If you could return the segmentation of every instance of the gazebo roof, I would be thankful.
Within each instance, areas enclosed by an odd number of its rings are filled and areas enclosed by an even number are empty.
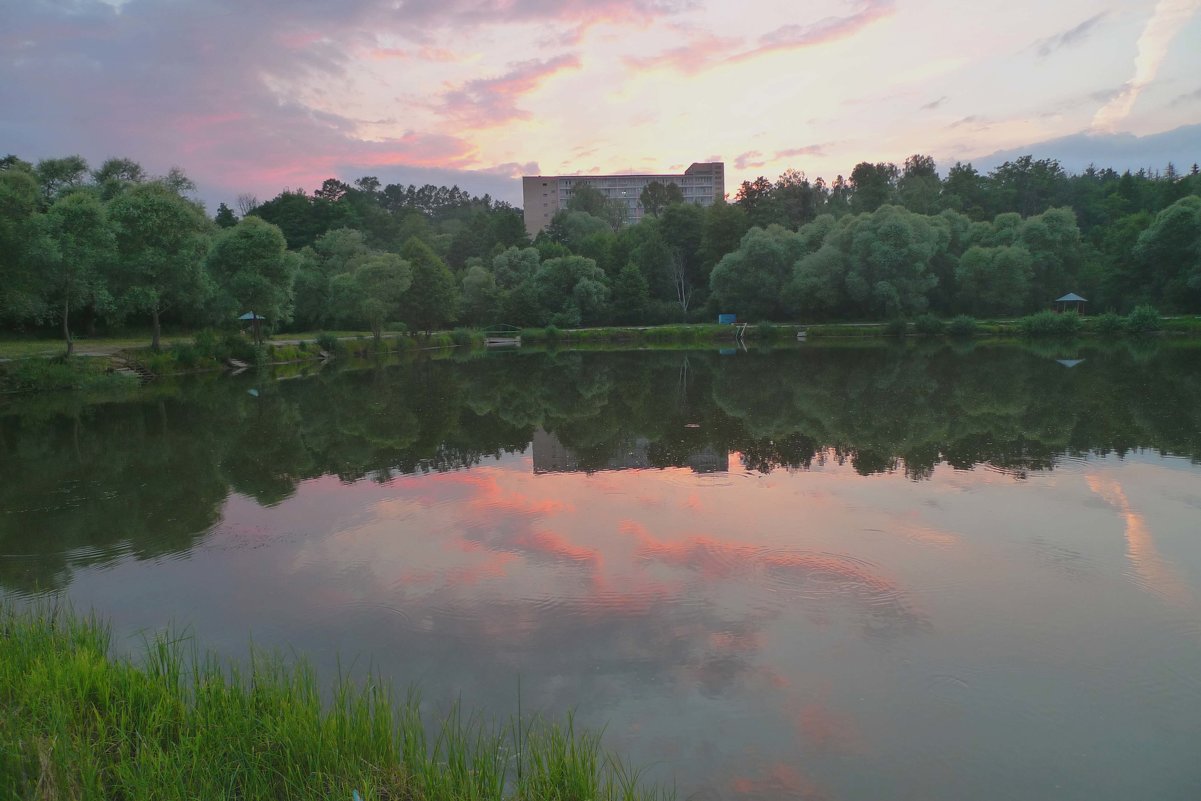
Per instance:
[[[1069,293],[1062,297],[1058,298],[1055,302],[1087,302],[1086,299],[1074,293]]]
[[[248,312],[238,317],[238,320],[243,321],[262,320],[266,320],[266,318],[253,312]]]

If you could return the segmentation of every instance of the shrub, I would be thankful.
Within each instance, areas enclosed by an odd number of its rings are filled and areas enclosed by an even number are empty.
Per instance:
[[[977,333],[978,327],[976,319],[968,315],[957,315],[948,323],[947,330],[951,336],[960,337],[969,337],[973,336]]]
[[[170,347],[170,352],[173,357],[175,362],[180,368],[187,369],[191,369],[195,367],[200,360],[202,355],[198,347],[192,344],[184,343],[175,343]]]
[[[914,325],[914,329],[917,333],[925,335],[940,335],[944,333],[946,327],[944,322],[939,318],[932,314],[924,314],[915,319]]]
[[[1080,330],[1081,322],[1079,315],[1073,312],[1061,313],[1046,310],[1022,318],[1018,321],[1021,334],[1028,337],[1066,336],[1074,335]]]
[[[1143,305],[1135,308],[1127,317],[1125,321],[1125,329],[1131,333],[1147,333],[1159,331],[1162,325],[1159,313],[1155,308],[1147,305]]]
[[[315,340],[318,348],[332,355],[338,351],[341,345],[340,340],[331,334],[324,332],[318,334]]]
[[[779,336],[780,332],[777,326],[768,321],[762,321],[756,325],[756,338],[766,341],[773,341]]]
[[[229,354],[222,341],[213,330],[203,330],[195,334],[193,341],[193,346],[199,356],[221,360],[228,358]]]
[[[548,340],[557,340],[560,336],[561,333],[558,327],[553,324],[550,324],[544,328],[545,335]]]
[[[224,358],[232,358],[247,363],[257,363],[259,359],[257,349],[255,345],[239,333],[229,333],[223,338],[222,345],[226,355]]]
[[[1106,334],[1116,334],[1125,330],[1126,324],[1126,319],[1114,312],[1107,312],[1093,319],[1093,328],[1097,333]]]
[[[453,330],[450,335],[453,343],[457,346],[464,347],[468,347],[472,345],[476,338],[475,332],[470,329],[462,327],[458,327]]]
[[[902,337],[906,335],[908,330],[908,323],[902,318],[895,318],[888,321],[884,326],[883,330],[885,336],[894,337]]]

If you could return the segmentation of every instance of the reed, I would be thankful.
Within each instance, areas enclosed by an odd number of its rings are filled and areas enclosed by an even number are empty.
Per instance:
[[[0,797],[31,799],[243,799],[352,800],[356,794],[365,801],[560,801],[656,799],[663,793],[639,787],[638,775],[603,750],[598,735],[576,732],[570,718],[562,725],[527,719],[496,726],[457,707],[445,718],[429,726],[413,693],[399,699],[377,676],[358,684],[341,675],[323,697],[323,684],[306,664],[255,653],[247,666],[228,665],[197,651],[188,640],[160,636],[147,641],[144,658],[137,662],[111,656],[109,630],[102,621],[60,609],[19,610],[2,605],[0,619]]]

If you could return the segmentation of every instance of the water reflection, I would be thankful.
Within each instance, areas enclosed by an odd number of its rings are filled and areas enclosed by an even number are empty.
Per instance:
[[[290,381],[214,378],[153,386],[135,397],[89,404],[60,399],[0,406],[0,586],[19,595],[55,589],[112,617],[125,635],[172,620],[189,624],[205,644],[240,654],[247,641],[292,646],[329,668],[336,654],[362,655],[402,681],[420,681],[432,705],[456,697],[501,713],[511,707],[520,675],[527,705],[555,713],[575,707],[585,724],[608,724],[611,742],[703,798],[1042,797],[1055,785],[1061,798],[1181,797],[1197,785],[1193,751],[1201,730],[1201,640],[1194,589],[1200,573],[1198,462],[1201,458],[1198,349],[1082,349],[1070,371],[1055,361],[1065,354],[1012,348],[818,347],[763,353],[517,353],[319,374]]]

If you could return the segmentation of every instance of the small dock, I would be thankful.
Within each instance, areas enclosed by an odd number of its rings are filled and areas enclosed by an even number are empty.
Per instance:
[[[489,348],[520,347],[521,343],[520,331],[519,327],[508,325],[496,325],[484,331],[484,345]]]

